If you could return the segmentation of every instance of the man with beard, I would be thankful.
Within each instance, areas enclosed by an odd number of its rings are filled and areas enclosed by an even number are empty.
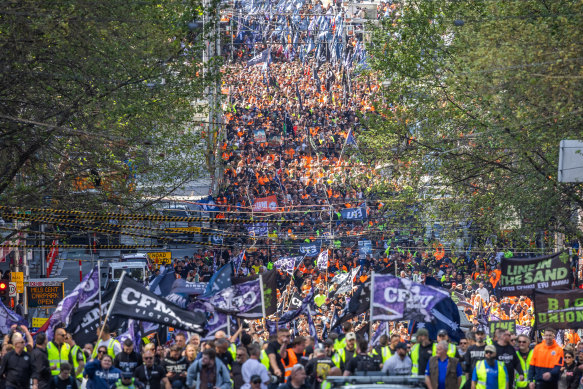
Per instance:
[[[143,364],[137,367],[134,373],[134,377],[145,385],[150,389],[170,389],[171,386],[170,382],[166,376],[167,372],[161,366],[154,363],[154,353],[151,351],[145,351],[143,354]]]
[[[180,346],[175,345],[171,347],[169,355],[162,361],[162,366],[166,371],[166,375],[174,388],[183,388],[186,383],[186,379],[188,366],[188,362],[186,358],[181,355],[181,351]]]
[[[326,355],[326,347],[322,344],[317,344],[314,350],[314,358],[309,360],[306,366],[306,374],[308,378],[310,386],[314,389],[320,389],[322,383],[326,378],[330,370],[334,365],[330,356]]]
[[[128,338],[124,340],[122,352],[117,355],[114,360],[114,366],[122,371],[133,372],[136,368],[142,364],[142,360],[140,355],[134,351],[133,347],[134,345],[133,341]]]
[[[186,387],[193,389],[193,388],[204,389],[210,388],[217,389],[231,389],[231,384],[229,372],[227,368],[220,359],[216,358],[216,354],[215,350],[210,348],[204,350],[200,359],[196,361],[189,367],[187,372]]]
[[[469,389],[471,382],[471,376],[474,370],[477,363],[485,358],[485,346],[486,348],[485,339],[486,336],[483,328],[479,328],[474,334],[469,334],[469,338],[474,337],[475,339],[475,344],[468,347],[467,351],[464,356],[464,362],[463,366],[465,370],[464,371],[466,375],[466,381],[463,389]]]

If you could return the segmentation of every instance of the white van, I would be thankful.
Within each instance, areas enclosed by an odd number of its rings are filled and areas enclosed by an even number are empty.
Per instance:
[[[133,279],[145,285],[146,280],[149,275],[147,263],[143,262],[119,262],[117,263],[110,263],[109,267],[107,280],[104,286],[105,289],[110,285],[119,282],[121,277],[124,272]]]

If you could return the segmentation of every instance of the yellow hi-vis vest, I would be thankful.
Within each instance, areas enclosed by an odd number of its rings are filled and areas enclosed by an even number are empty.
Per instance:
[[[393,355],[391,351],[389,346],[387,345],[388,346],[381,347],[382,358],[382,362],[384,363]],[[378,355],[378,353],[376,349],[373,349],[371,352],[372,355],[370,356]]]
[[[341,362],[345,364],[346,358],[346,351],[348,351],[344,348],[339,350],[338,351],[338,352],[333,355],[332,360],[332,361],[336,367],[341,368]],[[357,355],[356,349],[355,348],[354,353],[353,357]]]
[[[475,369],[477,377],[476,389],[486,389],[487,375],[486,363],[485,360],[477,361]],[[507,377],[506,375],[504,363],[500,361],[496,361],[497,365],[498,373],[498,389],[506,389]]]
[[[62,362],[69,362],[70,347],[67,343],[63,343],[60,349],[51,341],[47,346],[47,351],[49,363],[51,367],[55,366],[57,368],[50,371],[53,376],[60,374],[60,366]]]
[[[115,353],[114,345],[117,343],[120,344],[118,343],[120,342],[113,338],[110,338],[107,344],[107,354],[111,356],[112,359],[115,359],[116,354]],[[98,340],[92,354],[92,359],[96,359],[98,349],[101,342]]]
[[[268,356],[265,350],[262,350],[260,356],[260,361],[266,368],[269,372],[270,365],[270,361]]]
[[[77,345],[74,345],[71,349],[70,354],[73,366],[73,370],[71,375],[75,376],[75,372],[76,372],[79,366],[79,361],[77,360],[77,356],[80,352],[83,357],[83,362],[86,363],[86,358],[85,354],[81,348]],[[81,370],[81,372],[75,377],[79,380],[83,380],[83,370]]]
[[[420,347],[420,343],[417,343],[412,346],[410,354],[410,357],[412,361],[412,376],[420,375],[424,375],[426,366],[419,366]],[[435,343],[433,346],[433,350],[435,350]]]
[[[516,383],[517,388],[526,388],[528,385],[527,377],[529,368],[533,353],[533,352],[532,348],[528,353],[526,361],[523,359],[519,351],[516,351],[518,357],[520,361],[520,363],[524,373],[524,379],[523,381],[519,381],[519,376],[518,372],[515,373],[515,377]]]
[[[456,357],[457,349],[457,347],[452,343],[448,343],[448,348],[447,353],[448,357],[452,358]],[[435,342],[432,347],[432,356],[436,356],[436,349],[437,345]]]

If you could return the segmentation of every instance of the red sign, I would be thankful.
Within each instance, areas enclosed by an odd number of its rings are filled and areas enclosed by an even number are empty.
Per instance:
[[[52,245],[46,259],[47,265],[47,277],[51,274],[53,266],[58,255],[58,246],[55,245],[59,244],[57,240],[53,240]]]
[[[277,199],[275,195],[274,195],[266,197],[254,199],[256,200],[255,201],[253,205],[253,211],[256,212],[273,212],[277,211]]]

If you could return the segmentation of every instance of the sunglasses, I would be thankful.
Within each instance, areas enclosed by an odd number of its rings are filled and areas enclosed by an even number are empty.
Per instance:
[[[518,343],[529,343],[526,341],[520,341],[519,339]]]
[[[261,380],[255,380],[250,382],[253,384],[260,384],[261,382]]]
[[[154,358],[152,357],[143,357],[144,360],[151,360]]]
[[[100,350],[99,349],[98,354],[104,354],[107,352],[104,350]]]
[[[572,359],[573,357],[574,356],[566,355],[564,357],[565,359],[569,358]]]

